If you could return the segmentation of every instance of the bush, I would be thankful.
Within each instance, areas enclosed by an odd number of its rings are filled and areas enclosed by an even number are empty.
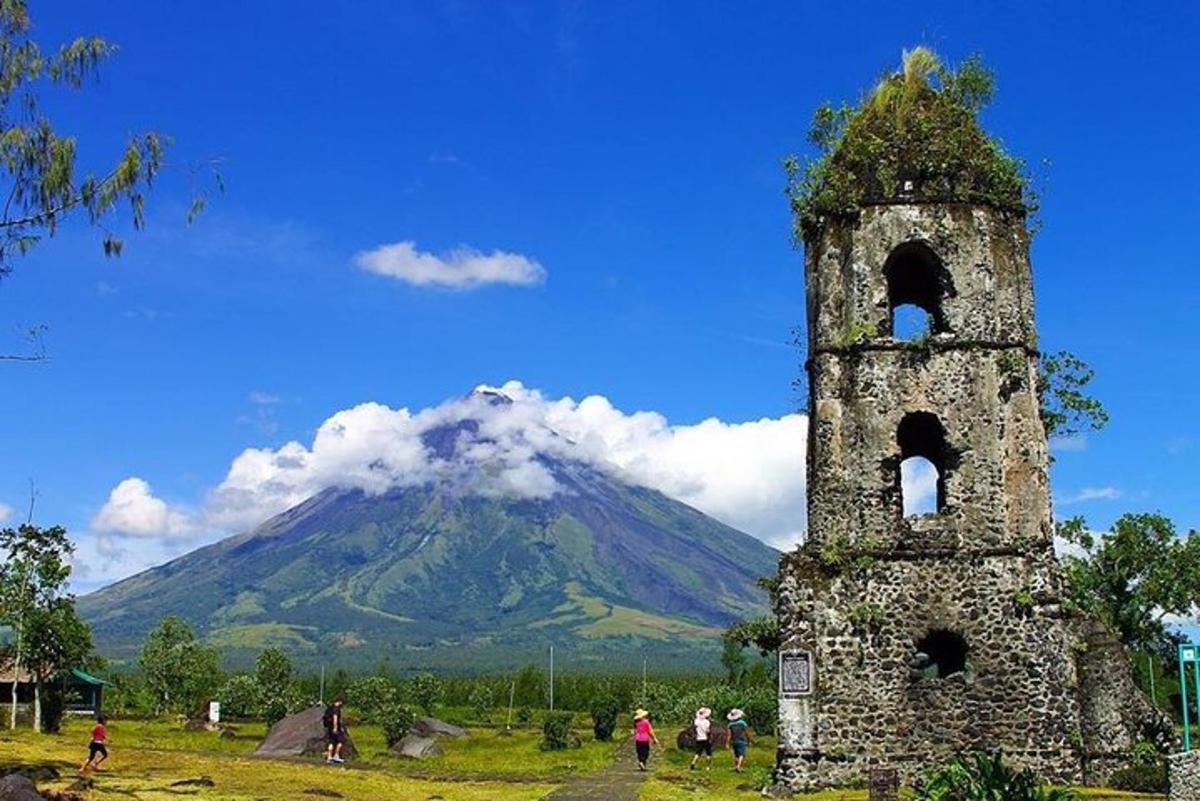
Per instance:
[[[611,696],[597,701],[591,710],[594,734],[596,741],[611,741],[613,733],[616,727],[617,719],[620,709],[620,705],[617,699]]]
[[[380,711],[380,721],[386,741],[389,747],[393,747],[407,735],[415,720],[415,715],[409,706],[394,702]]]
[[[56,734],[60,732],[65,710],[65,700],[63,690],[51,682],[43,683],[40,695],[41,701],[41,732],[48,734]]]
[[[532,712],[529,707],[523,706],[516,711],[516,720],[519,725],[524,726],[528,726],[532,720]]]
[[[547,713],[543,726],[543,739],[540,745],[542,750],[561,750],[581,745],[579,739],[572,734],[571,727],[573,715],[569,712],[556,712]]]
[[[1113,789],[1127,791],[1166,794],[1168,790],[1168,774],[1166,762],[1160,762],[1149,764],[1137,764],[1115,771],[1111,776],[1108,783]]]
[[[1064,789],[1043,790],[1039,777],[1030,769],[1017,771],[1004,763],[1000,755],[978,754],[973,758],[959,757],[947,765],[929,772],[919,784],[913,801],[993,801],[998,798],[1007,801],[1078,801],[1078,796],[1072,791]]]

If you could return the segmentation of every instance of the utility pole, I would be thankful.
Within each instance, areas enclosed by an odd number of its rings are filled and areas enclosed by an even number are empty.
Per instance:
[[[508,716],[506,724],[506,731],[511,731],[511,725],[515,695],[515,680],[513,680],[510,689],[510,701],[508,709]]]
[[[325,697],[324,699],[325,679],[325,667],[322,662],[320,673],[320,680],[319,699],[322,705],[324,705]]]
[[[1148,670],[1149,679],[1152,702],[1157,709],[1158,706],[1155,683],[1153,656],[1152,654],[1147,654]]]
[[[647,660],[644,656],[643,661],[643,676],[642,699],[644,705],[647,701]]]
[[[549,651],[550,668],[549,681],[549,706],[551,713],[554,709],[554,650],[551,644]]]

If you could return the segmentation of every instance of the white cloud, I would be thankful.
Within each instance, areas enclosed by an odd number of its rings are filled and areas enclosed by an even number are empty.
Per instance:
[[[91,544],[92,561],[141,568],[148,549],[124,549],[131,538],[158,539],[164,553],[175,550],[181,538],[207,539],[249,529],[329,487],[358,488],[370,494],[432,482],[463,492],[544,499],[565,490],[539,455],[545,454],[617,473],[628,481],[656,489],[780,548],[790,547],[800,541],[806,526],[805,493],[806,417],[796,414],[732,424],[713,418],[691,425],[672,425],[659,412],[623,412],[602,396],[549,399],[515,381],[495,390],[486,388],[417,412],[370,402],[337,412],[320,425],[310,445],[292,441],[277,448],[248,448],[234,459],[223,481],[209,491],[194,511],[172,506],[155,496],[143,478],[131,477],[119,483],[92,522],[93,533],[118,535]]]
[[[1088,441],[1086,436],[1082,434],[1052,437],[1048,443],[1049,450],[1055,452],[1081,452],[1087,449]]]
[[[14,510],[10,505],[0,502],[0,525],[6,522],[14,515]]]
[[[254,390],[249,393],[248,399],[252,404],[262,406],[279,404],[282,400],[279,396],[260,390]]]
[[[364,270],[404,281],[417,286],[440,286],[455,289],[471,289],[488,284],[535,285],[544,282],[547,273],[539,263],[522,255],[496,250],[488,255],[462,244],[441,256],[417,250],[414,241],[401,241],[358,253],[355,257],[355,263]]]
[[[1055,503],[1059,506],[1063,506],[1099,500],[1115,500],[1122,497],[1122,491],[1118,488],[1111,486],[1103,486],[1101,487],[1086,487],[1074,493],[1067,494]]]
[[[122,481],[112,490],[106,503],[93,517],[90,524],[92,530],[102,534],[113,534],[134,537],[167,538],[190,537],[198,533],[196,524],[186,514],[153,495],[150,485],[142,478],[130,477]]]

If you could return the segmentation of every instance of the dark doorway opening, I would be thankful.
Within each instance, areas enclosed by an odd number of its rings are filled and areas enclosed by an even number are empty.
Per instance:
[[[888,288],[889,317],[890,335],[898,339],[917,339],[933,333],[944,333],[950,331],[942,307],[942,299],[951,293],[949,276],[938,256],[925,243],[911,242],[897,246],[891,253],[883,266]]]

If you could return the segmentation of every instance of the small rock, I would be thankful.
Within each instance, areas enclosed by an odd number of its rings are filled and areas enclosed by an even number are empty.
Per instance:
[[[432,717],[420,717],[413,723],[412,730],[415,734],[425,737],[438,737],[442,736],[456,738],[468,736],[467,730]]]
[[[173,782],[168,786],[175,787],[185,787],[190,786],[207,787],[211,787],[215,786],[215,782],[208,776],[204,776],[194,779],[186,779]]]
[[[332,798],[340,798],[345,797],[340,793],[333,790],[322,788],[308,788],[303,791],[304,794],[309,795]]]
[[[424,737],[410,733],[394,746],[393,752],[400,756],[417,759],[424,759],[441,755],[443,751],[434,738]]]

